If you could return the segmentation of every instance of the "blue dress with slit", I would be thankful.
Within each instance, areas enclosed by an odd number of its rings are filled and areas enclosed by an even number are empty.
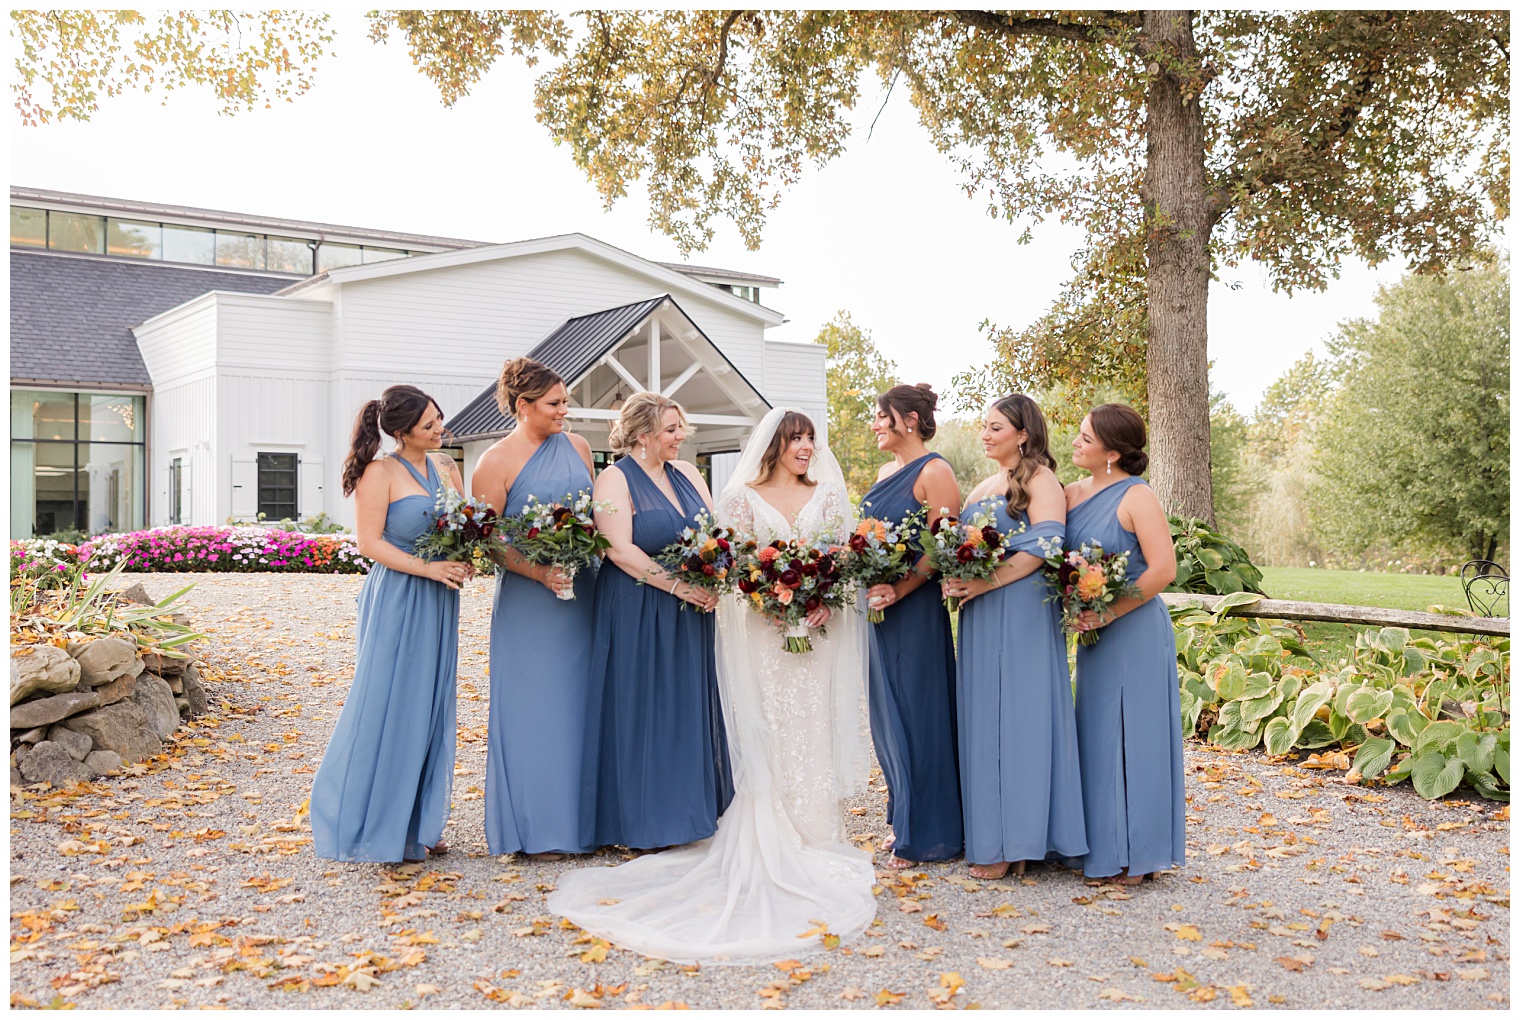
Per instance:
[[[868,706],[872,740],[888,788],[887,819],[894,833],[894,855],[906,860],[927,861],[951,859],[962,853],[963,827],[957,748],[956,673],[952,630],[937,579],[932,579],[884,610],[884,622],[869,624]],[[923,468],[940,454],[927,453],[874,485],[863,499],[861,515],[895,522],[921,507],[912,491]],[[921,552],[920,536],[913,531],[909,548]]]
[[[357,654],[353,680],[311,789],[310,814],[315,851],[319,857],[347,861],[395,862],[425,858],[426,848],[439,843],[450,809],[456,740],[455,726],[459,591],[429,578],[392,570],[376,562],[364,580],[358,600],[356,628]],[[410,554],[419,537],[434,525],[436,500],[443,484],[430,458],[426,478],[403,459],[399,460],[426,491],[390,502],[382,538]]]
[[[584,852],[595,849],[585,811],[588,795],[583,769],[589,726],[590,657],[595,618],[593,602],[597,563],[578,570],[574,582],[575,600],[561,600],[543,584],[511,571],[499,571],[491,623],[489,716],[485,789],[485,831],[490,854]],[[544,504],[560,503],[592,488],[592,476],[568,435],[556,432],[545,439],[524,465],[503,502],[503,515],[521,514],[531,495]]]
[[[1164,870],[1185,860],[1185,808],[1180,703],[1174,631],[1169,614],[1158,597],[1099,628],[1097,644],[1077,646],[1076,716],[1088,851],[1081,863],[1088,877],[1108,877],[1126,869],[1135,875]],[[1116,513],[1125,492],[1145,481],[1133,476],[1104,488],[1068,512],[1066,531],[1068,550],[1096,540],[1106,552],[1129,552],[1128,575],[1131,582],[1147,569],[1137,536],[1122,526]]]

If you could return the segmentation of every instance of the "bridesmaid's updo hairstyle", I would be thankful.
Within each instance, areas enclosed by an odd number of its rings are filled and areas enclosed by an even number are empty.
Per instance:
[[[621,409],[619,418],[612,426],[609,432],[609,445],[612,452],[621,456],[636,452],[638,438],[643,435],[652,435],[660,431],[662,418],[667,410],[674,409],[680,414],[681,420],[688,433],[692,431],[681,406],[675,401],[660,394],[649,392],[638,392],[627,398]]]
[[[379,453],[382,436],[389,435],[396,439],[416,426],[430,406],[438,406],[436,401],[417,387],[405,384],[388,387],[379,399],[366,402],[356,416],[349,453],[344,463],[342,477],[342,491],[345,496],[352,495],[365,470]]]
[[[1146,425],[1142,417],[1133,408],[1123,404],[1111,403],[1094,407],[1088,415],[1095,437],[1106,449],[1120,455],[1115,464],[1121,470],[1131,475],[1140,476],[1148,467],[1148,456],[1144,451],[1147,441]]]
[[[507,361],[503,366],[497,383],[496,396],[499,409],[505,414],[516,415],[518,399],[526,399],[531,403],[541,398],[554,387],[563,383],[562,377],[548,366],[529,358],[519,357]]]
[[[878,407],[904,421],[911,412],[918,415],[917,433],[925,440],[931,439],[938,429],[933,416],[937,406],[937,396],[927,382],[914,385],[897,385],[877,397]]]
[[[792,441],[804,435],[816,442],[816,432],[813,422],[805,415],[797,411],[788,411],[783,416],[761,458],[756,478],[748,483],[752,486],[766,484],[778,470],[780,458]],[[803,474],[799,480],[806,486],[815,486],[817,481]]]
[[[1006,500],[1010,510],[1025,511],[1030,503],[1028,484],[1042,464],[1054,471],[1056,463],[1048,449],[1048,429],[1042,411],[1034,400],[1022,393],[1013,393],[993,401],[992,409],[1007,419],[1015,428],[1026,432],[1027,436],[1021,447],[1021,457],[1017,466],[1006,472],[1007,480]]]

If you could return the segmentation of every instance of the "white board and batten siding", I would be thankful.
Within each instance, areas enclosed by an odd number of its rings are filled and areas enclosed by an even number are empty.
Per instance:
[[[764,346],[765,363],[764,378],[764,392],[773,407],[790,405],[800,407],[813,419],[820,443],[827,443],[827,401],[825,368],[826,348],[818,344],[765,341]]]

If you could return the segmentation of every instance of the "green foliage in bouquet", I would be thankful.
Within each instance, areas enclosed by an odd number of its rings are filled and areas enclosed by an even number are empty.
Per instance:
[[[1177,562],[1176,580],[1166,591],[1202,594],[1228,595],[1240,592],[1265,594],[1261,588],[1262,576],[1241,546],[1218,532],[1211,530],[1205,522],[1195,518],[1186,519],[1168,516]]]

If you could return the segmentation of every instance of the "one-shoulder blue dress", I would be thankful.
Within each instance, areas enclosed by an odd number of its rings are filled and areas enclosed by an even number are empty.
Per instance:
[[[1090,877],[1108,877],[1127,869],[1132,876],[1163,870],[1185,860],[1185,819],[1183,759],[1175,636],[1169,615],[1158,597],[1099,628],[1097,644],[1077,646],[1076,715],[1088,852],[1083,859],[1083,872]],[[1129,552],[1128,575],[1131,582],[1147,569],[1136,535],[1122,526],[1116,513],[1125,491],[1145,481],[1135,476],[1106,487],[1068,512],[1066,548],[1073,549],[1085,542],[1100,542],[1105,552]]]
[[[455,721],[459,591],[428,578],[392,570],[376,562],[364,580],[358,600],[356,629],[357,653],[354,678],[317,773],[309,802],[315,852],[319,857],[347,861],[393,862],[423,859],[427,849],[440,841],[450,810],[456,739]],[[399,459],[427,493],[407,495],[389,504],[382,538],[409,554],[418,538],[434,524],[435,505],[442,483],[430,458],[425,479],[409,462]]]
[[[939,584],[932,579],[884,610],[884,622],[870,624],[868,699],[870,726],[876,754],[888,788],[887,819],[894,833],[894,855],[909,861],[948,860],[962,853],[962,811],[958,765],[954,645],[949,616],[943,604]],[[862,501],[862,515],[898,522],[922,506],[912,492],[923,467],[940,455],[932,452],[909,463],[871,488]],[[916,529],[907,543],[916,552],[923,551]]]
[[[485,833],[491,854],[562,852],[577,853],[595,849],[588,820],[590,787],[582,772],[589,733],[588,702],[596,564],[579,570],[574,581],[575,600],[562,600],[542,584],[512,571],[499,571],[491,624],[489,717],[485,793]],[[503,501],[503,515],[520,514],[532,496],[544,504],[560,503],[592,487],[592,476],[568,435],[556,432],[543,441],[526,462]]]
[[[1044,860],[1052,853],[1062,858],[1081,857],[1086,851],[1076,727],[1065,640],[1057,605],[1045,601],[1049,591],[1038,569],[1033,574],[975,597],[960,610],[957,674],[961,775],[967,860],[975,864]],[[1044,521],[1031,525],[1025,511],[1010,515],[1004,497],[982,500],[977,508],[995,514],[997,529],[1006,533],[1022,523],[1026,529],[1011,540],[1011,550],[1044,557],[1039,540],[1060,544],[1065,530],[1061,521]]]
[[[653,585],[640,583],[609,561],[599,573],[594,591],[595,636],[591,651],[591,695],[599,723],[598,760],[595,775],[594,844],[654,848],[685,844],[711,836],[734,793],[716,677],[714,618]],[[707,509],[699,493],[682,472],[666,464],[665,476],[682,503],[679,511],[640,466],[618,462],[607,469],[621,472],[627,481],[633,509],[633,542],[651,556],[670,544]]]

